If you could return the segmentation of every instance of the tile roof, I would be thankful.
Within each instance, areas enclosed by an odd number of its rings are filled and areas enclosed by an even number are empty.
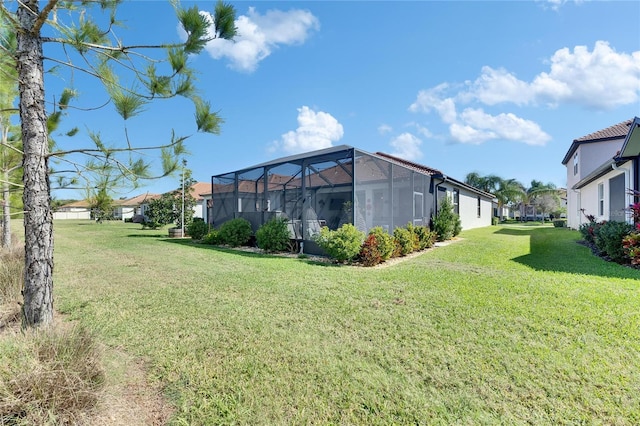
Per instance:
[[[573,140],[573,141],[562,161],[563,166],[567,164],[577,149],[579,145],[587,143],[604,141],[625,138],[629,131],[632,119],[630,119],[598,131],[589,134]]]
[[[160,194],[150,193],[144,193],[128,199],[122,200],[114,200],[114,205],[125,206],[138,206],[146,202],[151,200],[160,198],[161,196]]]
[[[58,209],[73,208],[79,208],[77,207],[84,208],[89,208],[90,206],[87,200],[79,200],[64,205],[59,207]]]
[[[191,190],[192,194],[196,199],[197,200],[201,200],[203,199],[202,195],[206,195],[211,194],[212,190],[212,184],[209,182],[196,182],[191,186]]]
[[[594,141],[598,140],[609,139],[624,138],[629,131],[629,126],[633,120],[627,120],[625,121],[606,128],[589,134],[576,139],[574,141],[581,142]]]
[[[430,176],[437,175],[443,175],[443,173],[436,169],[416,163],[397,157],[381,152],[374,153],[377,155],[393,161],[411,169],[422,173]]]

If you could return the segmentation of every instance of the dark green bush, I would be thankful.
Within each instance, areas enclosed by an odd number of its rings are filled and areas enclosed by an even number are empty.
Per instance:
[[[595,243],[597,248],[608,256],[613,261],[619,263],[625,263],[628,259],[624,250],[623,244],[623,240],[634,228],[633,226],[624,222],[610,221],[608,222],[603,222],[597,230],[596,233]]]
[[[554,227],[565,227],[566,225],[566,219],[555,219],[557,220],[553,220],[553,223]]]
[[[500,222],[500,218],[499,218],[495,216],[493,216],[492,219],[492,224],[493,226],[497,226]]]
[[[235,247],[247,244],[251,238],[252,230],[250,222],[243,218],[235,218],[222,224],[218,230],[220,239],[222,244],[226,244],[232,247]]]
[[[393,236],[389,235],[382,227],[378,226],[373,228],[369,230],[369,235],[375,235],[382,261],[388,260],[393,254],[394,248],[395,248]]]
[[[219,235],[219,231],[215,229],[212,229],[203,237],[202,242],[206,244],[213,245],[217,245],[221,244],[221,239]]]
[[[455,237],[459,235],[462,231],[462,225],[460,217],[456,214],[454,214],[454,220],[453,233],[453,237]]]
[[[288,251],[290,244],[290,237],[287,225],[287,219],[281,218],[274,218],[261,226],[256,233],[256,239],[258,247],[268,252],[277,252]]]
[[[406,228],[396,228],[393,233],[396,246],[396,251],[399,256],[404,256],[413,252],[414,248],[414,234]]]
[[[358,257],[363,266],[369,267],[374,266],[382,262],[382,256],[377,239],[377,236],[374,234],[369,234],[363,243]]]
[[[444,197],[440,206],[440,208],[433,220],[433,230],[437,233],[438,237],[437,236],[438,241],[443,241],[448,240],[459,234],[462,230],[461,223],[459,216],[454,213],[452,204],[448,197]]]
[[[187,226],[187,231],[190,236],[195,240],[199,240],[204,239],[202,238],[208,234],[209,228],[208,224],[206,224],[202,218],[194,218],[192,222]]]
[[[316,243],[332,258],[339,262],[344,262],[353,260],[359,254],[364,237],[364,234],[360,231],[352,224],[345,224],[337,230],[333,231],[326,227],[322,227],[320,234],[314,237]]]

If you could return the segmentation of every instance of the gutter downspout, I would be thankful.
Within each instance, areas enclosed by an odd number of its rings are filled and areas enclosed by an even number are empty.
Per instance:
[[[432,178],[436,179],[440,179],[442,181],[441,182],[435,185],[434,198],[434,202],[435,206],[434,215],[437,215],[438,211],[438,196],[439,186],[443,184],[447,181],[447,177],[448,176],[440,174],[442,175],[437,175]]]

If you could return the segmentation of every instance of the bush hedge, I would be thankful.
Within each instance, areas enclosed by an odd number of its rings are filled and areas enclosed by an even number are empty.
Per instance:
[[[248,243],[252,235],[252,230],[250,222],[243,218],[235,218],[223,223],[218,230],[219,233],[220,243],[235,247],[244,245]]]
[[[281,218],[274,218],[261,226],[256,233],[256,238],[257,246],[267,252],[277,252],[288,251],[290,244],[290,237],[287,225],[287,219]]]

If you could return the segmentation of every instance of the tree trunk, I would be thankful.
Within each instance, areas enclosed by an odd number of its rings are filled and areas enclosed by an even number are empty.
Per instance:
[[[2,247],[7,248],[11,247],[11,239],[10,216],[10,199],[9,176],[7,172],[3,170],[2,177],[2,221],[0,225],[2,229]]]
[[[50,202],[50,189],[48,171],[48,142],[44,96],[44,84],[42,42],[39,29],[33,30],[39,11],[37,0],[26,0],[20,3],[17,14],[22,29],[17,33],[18,50],[18,75],[20,99],[19,105],[24,153],[23,161],[25,252],[23,327],[33,327],[51,324],[53,319],[53,224]]]

